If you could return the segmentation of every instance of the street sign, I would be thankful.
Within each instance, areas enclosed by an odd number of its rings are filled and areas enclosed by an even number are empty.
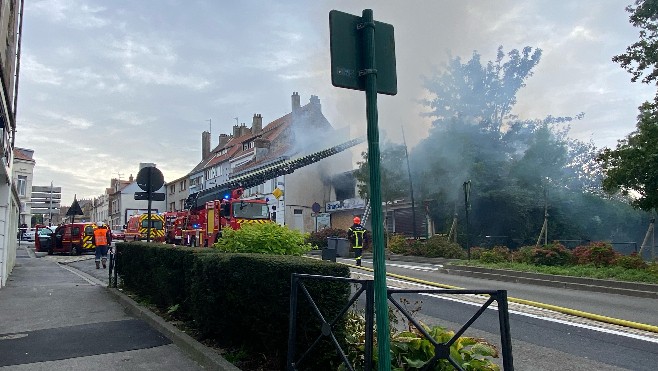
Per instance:
[[[149,192],[135,192],[134,197],[135,200],[149,200]],[[155,201],[164,201],[165,199],[165,194],[163,193],[150,193],[150,200]]]
[[[277,200],[283,195],[283,191],[277,187],[277,188],[274,189],[272,193]]]
[[[330,33],[331,75],[333,86],[365,91],[365,75],[367,71],[365,60],[363,53],[365,46],[363,39],[363,31],[367,24],[363,19],[364,18],[335,10],[331,10],[329,15]],[[395,52],[394,29],[392,25],[374,20],[376,57],[375,66],[377,81],[377,93],[392,95],[397,95],[397,82]]]
[[[154,192],[158,190],[163,186],[164,182],[164,178],[162,172],[158,169],[154,167],[144,167],[138,172],[136,180],[137,184],[142,190],[147,191]]]

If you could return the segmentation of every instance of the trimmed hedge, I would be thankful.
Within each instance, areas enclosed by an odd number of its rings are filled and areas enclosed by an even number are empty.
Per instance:
[[[284,367],[287,351],[290,302],[291,274],[296,273],[343,277],[349,277],[350,271],[347,266],[303,257],[255,254],[221,253],[214,249],[203,249],[134,242],[117,244],[118,254],[118,272],[125,287],[163,309],[178,305],[176,316],[190,321],[203,338],[216,340],[220,345],[228,347],[242,347],[264,355]],[[305,280],[304,284],[326,320],[331,321],[348,302],[350,293],[350,284],[333,281]],[[320,335],[320,323],[300,289],[298,303],[297,332],[298,350],[304,350]],[[339,363],[336,351],[329,341],[323,340],[319,348],[315,349],[305,363],[308,369],[326,369],[330,364],[335,370]],[[341,343],[344,338],[344,321],[339,321],[334,333]]]

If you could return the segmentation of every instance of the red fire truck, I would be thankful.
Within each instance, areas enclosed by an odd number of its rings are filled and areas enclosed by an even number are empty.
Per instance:
[[[226,195],[220,200],[207,201],[202,209],[192,209],[186,211],[165,213],[166,237],[167,242],[192,246],[210,246],[218,240],[221,236],[223,228],[239,229],[242,224],[265,223],[270,222],[269,208],[266,200],[260,199],[242,199],[243,189],[239,187]]]

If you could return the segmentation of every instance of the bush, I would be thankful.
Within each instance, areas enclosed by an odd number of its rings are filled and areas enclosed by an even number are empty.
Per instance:
[[[431,257],[441,257],[453,259],[462,259],[466,257],[466,254],[459,244],[449,241],[447,237],[443,236],[435,235],[428,239],[425,243],[425,247],[426,253],[424,256]]]
[[[471,258],[477,260],[479,260],[483,251],[487,251],[484,248],[480,247],[471,247]]]
[[[397,254],[410,255],[413,250],[414,250],[411,245],[409,241],[403,235],[397,234],[392,234],[388,240],[388,250],[393,253]]]
[[[300,256],[311,250],[311,245],[305,242],[307,236],[299,231],[290,229],[275,223],[266,223],[262,224],[247,224],[236,230],[228,228],[222,231],[222,237],[212,247],[223,252],[254,253],[280,255],[295,255]]]
[[[533,259],[532,263],[536,265],[559,266],[567,265],[571,262],[572,256],[571,252],[562,245],[558,243],[554,243],[547,245],[534,249]]]
[[[648,268],[648,265],[636,251],[627,256],[620,256],[616,259],[615,264],[624,268],[629,269],[638,269],[643,270]]]
[[[597,267],[608,266],[613,265],[619,254],[614,251],[611,244],[604,242],[593,242],[588,245],[576,247],[572,253],[572,259],[574,263],[584,265],[591,264]]]
[[[342,229],[332,228],[326,228],[322,230],[315,232],[311,232],[306,238],[305,242],[317,249],[320,249],[327,246],[327,238],[330,237],[347,238],[347,231]]]
[[[534,264],[534,259],[536,246],[523,246],[517,250],[512,253],[512,261],[517,263]]]
[[[481,252],[479,261],[480,260],[487,263],[498,263],[509,262],[511,259],[511,254],[510,250],[506,247],[502,246],[496,246],[489,250],[485,250]]]

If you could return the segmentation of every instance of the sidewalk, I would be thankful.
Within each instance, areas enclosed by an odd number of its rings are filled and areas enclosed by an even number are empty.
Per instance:
[[[130,314],[129,305],[106,288],[107,278],[102,281],[65,265],[59,264],[48,258],[35,258],[33,253],[24,244],[17,249],[17,262],[6,287],[0,288],[0,370],[199,370],[204,370],[167,337],[153,328],[147,321]],[[68,265],[88,266],[93,276],[106,277],[108,273],[105,269],[95,270],[92,256],[82,256],[80,261]]]

